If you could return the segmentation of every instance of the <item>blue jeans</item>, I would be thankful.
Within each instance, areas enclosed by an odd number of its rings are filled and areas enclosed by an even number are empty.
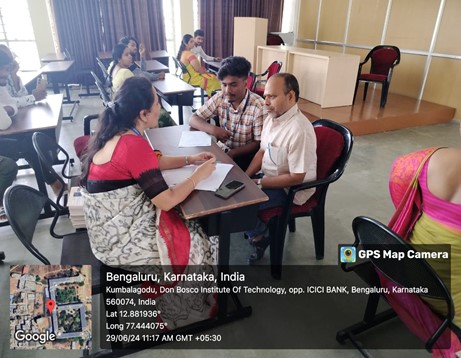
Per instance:
[[[284,205],[287,197],[287,194],[284,189],[261,189],[269,198],[269,200],[259,204],[258,209],[258,213],[266,209],[274,208],[280,206]],[[268,236],[268,225],[264,222],[258,218],[255,228],[244,233],[251,239],[260,235],[264,236]]]

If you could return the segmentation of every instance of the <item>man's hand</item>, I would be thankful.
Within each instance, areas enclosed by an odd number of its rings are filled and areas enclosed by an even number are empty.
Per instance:
[[[145,46],[141,43],[139,46],[139,53],[141,57],[145,57],[145,50],[146,52]]]
[[[220,57],[216,57],[215,56],[214,61],[218,62],[222,61],[222,58]]]
[[[164,80],[165,78],[165,73],[163,72],[159,72],[158,75],[158,79],[160,80]]]
[[[39,101],[45,99],[47,95],[47,93],[46,89],[41,88],[37,88],[33,90],[32,93],[34,96],[36,101]]]
[[[222,141],[226,141],[229,137],[229,132],[225,129],[217,126],[215,127],[214,127],[212,135],[216,137],[218,140]]]

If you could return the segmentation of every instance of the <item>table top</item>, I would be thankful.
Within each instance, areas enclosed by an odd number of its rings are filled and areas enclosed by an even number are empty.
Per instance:
[[[41,62],[44,63],[59,61],[65,61],[66,59],[66,57],[64,53],[60,52],[61,53],[49,53],[45,55],[41,58]]]
[[[222,61],[211,61],[203,60],[207,65],[214,68],[218,70],[220,69]]]
[[[165,79],[163,80],[154,81],[153,84],[157,91],[159,91],[164,94],[167,95],[182,93],[190,92],[194,92],[195,88],[173,75],[168,73],[165,74]]]
[[[227,184],[233,180],[237,180],[245,184],[245,188],[239,192],[227,199],[218,198],[212,191],[203,191],[195,190],[189,196],[180,206],[183,214],[186,219],[196,218],[255,204],[268,200],[268,198],[240,168],[213,142],[210,147],[180,148],[178,146],[182,131],[192,130],[187,124],[180,126],[176,126],[152,129],[146,131],[148,139],[153,147],[162,151],[163,155],[187,155],[196,154],[205,151],[213,152],[218,160],[224,163],[235,164],[224,180],[223,184]]]
[[[18,71],[17,75],[21,78],[22,83],[26,88],[29,84],[33,84],[36,80],[42,73],[42,71],[41,70],[38,70],[34,71]]]
[[[47,74],[58,73],[65,72],[70,69],[75,62],[74,60],[69,60],[71,61],[60,61],[50,62],[41,68],[42,73]]]
[[[151,51],[150,53],[151,59],[166,57],[170,57],[169,53],[167,51],[163,50],[157,50],[155,51]]]
[[[145,71],[150,72],[155,72],[153,73],[160,72],[169,72],[169,68],[158,61],[156,60],[146,60],[146,66]],[[139,67],[141,66],[141,62],[139,61],[135,61],[135,62]]]
[[[14,134],[33,132],[46,129],[55,128],[57,127],[62,119],[62,108],[63,94],[49,94],[46,99],[42,100],[31,106],[20,108],[16,116],[12,118],[13,124],[6,130],[0,132],[0,136],[6,136]]]

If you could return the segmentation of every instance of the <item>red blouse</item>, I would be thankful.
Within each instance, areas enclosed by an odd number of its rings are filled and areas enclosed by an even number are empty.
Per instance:
[[[145,139],[136,135],[122,135],[115,148],[110,161],[106,163],[99,165],[92,163],[90,166],[87,184],[87,190],[92,193],[109,191],[125,187],[130,185],[139,184],[150,199],[156,196],[168,188],[159,168],[157,155]]]

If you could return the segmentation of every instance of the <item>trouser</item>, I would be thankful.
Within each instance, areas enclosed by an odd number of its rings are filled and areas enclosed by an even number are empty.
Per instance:
[[[18,169],[16,162],[12,159],[6,157],[0,156],[0,206],[3,206],[3,195],[6,190],[12,183],[16,177]]]
[[[28,162],[29,166],[33,169],[35,173],[42,173],[45,181],[49,185],[55,182],[56,180],[53,174],[45,169],[42,171],[37,153],[36,153],[32,143],[32,139],[30,138],[21,140],[11,139],[3,139],[0,143],[0,156],[10,158],[14,161],[18,160],[20,158],[24,158]]]

